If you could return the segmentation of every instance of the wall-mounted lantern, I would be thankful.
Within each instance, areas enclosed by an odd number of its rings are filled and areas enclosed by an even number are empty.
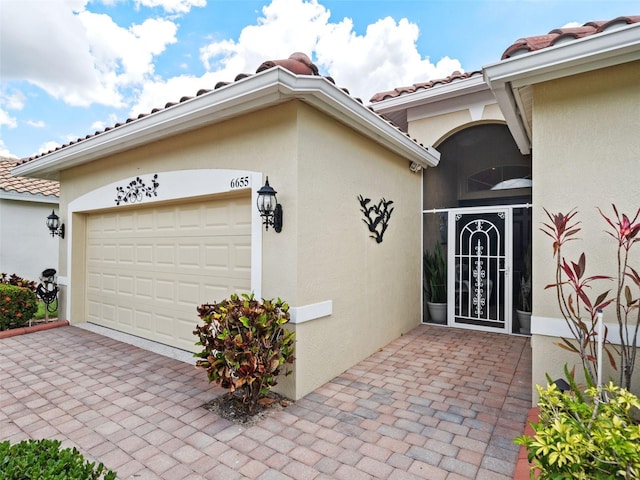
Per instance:
[[[282,207],[278,202],[276,196],[276,192],[269,184],[267,176],[265,185],[258,190],[257,207],[263,220],[263,224],[267,231],[270,225],[277,233],[281,233],[283,217]]]
[[[64,224],[61,224],[57,215],[56,215],[54,210],[52,210],[52,213],[47,217],[46,224],[52,236],[58,235],[64,240],[65,228]]]

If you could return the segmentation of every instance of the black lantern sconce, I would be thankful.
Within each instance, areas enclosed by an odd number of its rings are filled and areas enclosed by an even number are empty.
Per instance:
[[[279,234],[282,230],[282,224],[283,218],[282,207],[278,202],[276,196],[276,192],[269,184],[267,176],[265,185],[258,190],[257,207],[259,211],[260,215],[263,219],[263,224],[267,231],[270,225]]]
[[[61,224],[57,215],[56,215],[54,210],[52,210],[52,213],[47,217],[46,224],[52,236],[58,235],[64,240],[65,228],[64,224]]]

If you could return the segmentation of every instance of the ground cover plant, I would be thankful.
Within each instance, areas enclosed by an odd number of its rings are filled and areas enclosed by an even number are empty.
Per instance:
[[[628,480],[640,478],[640,426],[632,414],[640,408],[640,400],[630,392],[611,383],[601,388],[591,385],[583,395],[567,371],[570,390],[563,393],[549,377],[549,386],[545,388],[537,386],[540,410],[539,421],[532,423],[534,433],[533,437],[524,436],[518,437],[515,442],[527,448],[529,461],[532,465],[531,478],[591,480]]]
[[[198,309],[198,313],[203,322],[194,332],[199,341],[195,344],[202,347],[202,351],[195,354],[197,367],[205,369],[209,380],[224,388],[229,389],[229,393],[225,399],[231,406],[234,411],[250,416],[255,415],[262,408],[279,400],[269,396],[271,388],[276,385],[278,376],[282,373],[288,374],[287,365],[292,364],[294,360],[294,345],[295,333],[287,330],[284,325],[290,321],[289,306],[280,299],[257,301],[253,295],[234,295],[218,303],[201,305]]]
[[[43,440],[25,440],[12,445],[9,441],[0,442],[0,480],[50,480],[54,479],[67,480],[116,480],[116,472],[106,469],[102,463],[97,464],[87,461],[77,449],[61,448],[60,440],[41,439]]]

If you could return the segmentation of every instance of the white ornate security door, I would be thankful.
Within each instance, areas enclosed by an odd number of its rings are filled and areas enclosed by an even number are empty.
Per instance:
[[[512,283],[510,279],[512,243],[511,208],[487,207],[452,209],[448,213],[448,325],[472,329],[507,332],[511,332],[512,302]]]

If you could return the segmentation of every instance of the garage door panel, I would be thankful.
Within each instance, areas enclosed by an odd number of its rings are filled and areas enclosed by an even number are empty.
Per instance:
[[[201,286],[199,283],[191,282],[177,282],[177,296],[176,303],[180,305],[189,306],[197,305],[200,298],[202,298],[201,291]]]
[[[178,246],[178,262],[175,266],[183,271],[191,269],[199,269],[201,264],[200,255],[201,247],[199,243],[192,243],[188,244],[184,243]]]
[[[176,248],[175,243],[162,243],[158,242],[155,247],[156,253],[155,257],[156,259],[156,265],[160,266],[171,267],[175,267],[176,257],[175,250]]]
[[[133,265],[134,261],[134,249],[133,245],[129,244],[122,244],[118,246],[117,258],[120,264],[128,264]]]
[[[134,291],[135,277],[128,275],[118,275],[118,294],[124,296],[131,297],[134,295]]]
[[[133,326],[134,310],[131,308],[119,307],[117,310],[117,317],[119,322],[123,325],[129,326]]]
[[[135,261],[137,265],[142,265],[153,266],[153,245],[149,243],[143,243],[135,245],[136,255]]]
[[[195,352],[193,331],[198,321],[196,307],[201,304],[220,300],[234,293],[249,293],[251,289],[251,215],[250,200],[248,196],[241,199],[214,200],[199,204],[177,205],[129,210],[124,213],[103,213],[89,216],[87,220],[87,318],[91,322]]]

